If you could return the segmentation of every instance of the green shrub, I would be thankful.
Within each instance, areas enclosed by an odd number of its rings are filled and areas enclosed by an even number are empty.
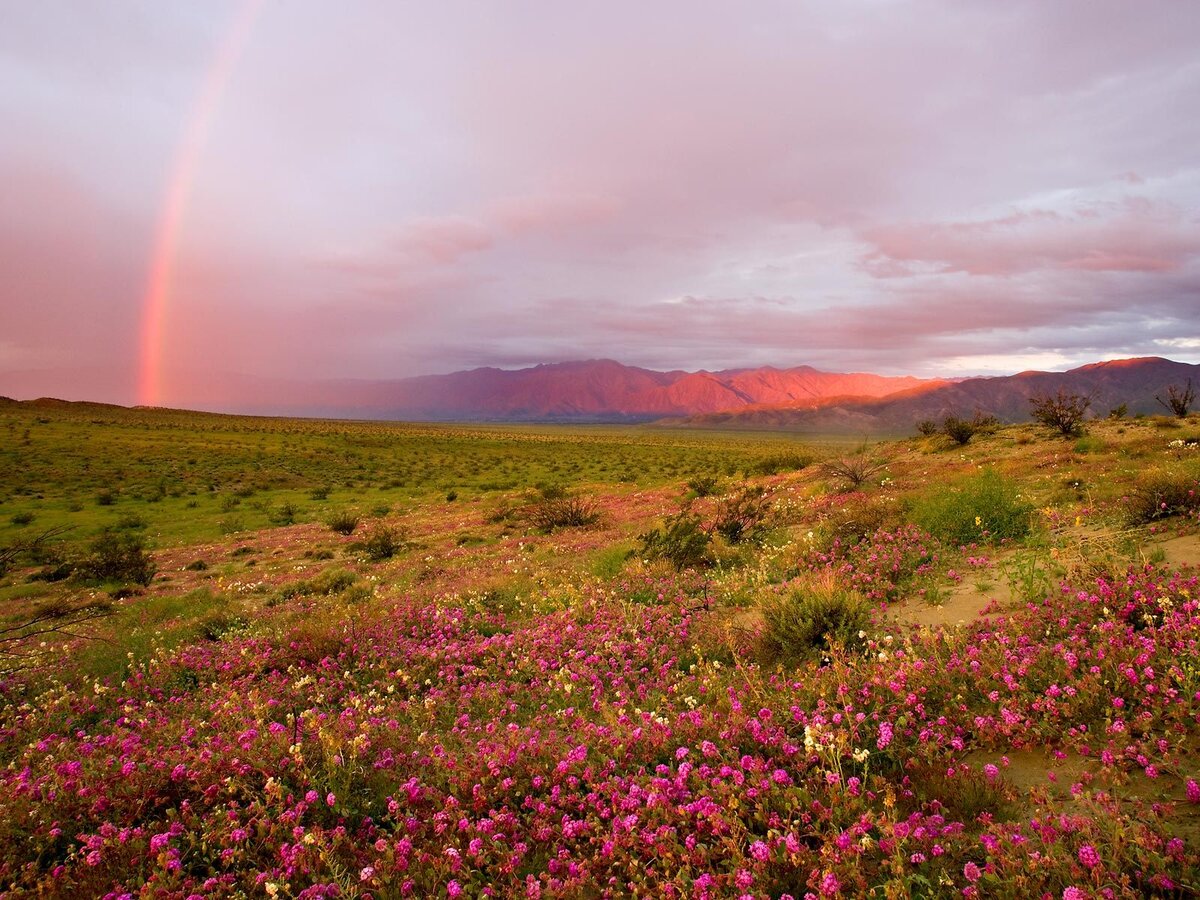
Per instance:
[[[566,496],[555,496],[548,498],[544,497],[528,505],[524,510],[523,517],[530,526],[545,533],[549,533],[557,529],[572,527],[590,527],[600,520],[600,511],[594,502],[585,498]]]
[[[824,572],[805,580],[785,594],[773,595],[764,601],[761,608],[765,626],[762,638],[762,650],[769,661],[792,663],[830,652],[835,648],[851,650],[861,647],[864,642],[863,634],[871,625],[871,606],[861,595],[839,583],[832,573]]]
[[[297,581],[282,587],[279,593],[282,598],[287,599],[298,596],[330,596],[344,592],[356,584],[358,576],[352,572],[341,569],[332,568],[324,571],[310,579]]]
[[[27,511],[22,511],[11,516],[10,521],[12,525],[19,527],[24,527],[30,525],[35,519],[34,513]]]
[[[687,481],[686,485],[695,497],[701,498],[713,495],[717,490],[719,483],[719,477],[714,475],[699,475]]]
[[[687,509],[664,521],[663,528],[657,528],[638,537],[641,542],[639,553],[643,559],[652,560],[662,559],[668,561],[678,570],[707,566],[713,562],[710,546],[711,536],[702,528],[699,518]]]
[[[1020,539],[1029,533],[1033,506],[1020,498],[1015,484],[991,469],[986,469],[978,474],[962,480],[946,489],[939,489],[917,500],[912,509],[912,520],[927,532],[950,544],[993,543],[1003,539]]]
[[[1136,483],[1125,503],[1125,517],[1128,525],[1137,525],[1150,523],[1157,520],[1191,512],[1200,509],[1200,487],[1195,476],[1180,472],[1160,471],[1145,476]]]
[[[978,429],[973,421],[960,418],[956,416],[947,416],[942,422],[942,430],[956,445],[967,445]]]
[[[292,525],[296,522],[297,508],[290,502],[285,502],[278,507],[270,509],[268,513],[268,519],[272,524],[280,527]]]
[[[770,503],[763,488],[758,486],[747,486],[737,492],[722,499],[718,505],[713,530],[721,535],[731,544],[737,544],[760,537],[766,529],[766,521],[770,511]]]
[[[399,529],[394,527],[378,526],[356,547],[364,552],[368,559],[375,562],[379,562],[391,558],[405,546],[406,542]]]
[[[145,548],[144,539],[135,532],[119,532],[106,528],[89,546],[89,553],[75,565],[75,575],[82,580],[100,583],[133,583],[148,586],[156,571],[152,558]]]
[[[745,476],[769,476],[779,474],[780,472],[797,471],[805,468],[813,462],[813,458],[810,454],[799,452],[788,452],[763,457],[753,462],[745,468]]]
[[[917,422],[915,427],[920,435],[927,437],[931,437],[937,434],[939,430],[938,424],[933,419],[924,419]]]
[[[353,533],[359,524],[359,515],[350,511],[340,511],[332,514],[327,521],[328,527],[334,532],[345,535],[349,535]]]

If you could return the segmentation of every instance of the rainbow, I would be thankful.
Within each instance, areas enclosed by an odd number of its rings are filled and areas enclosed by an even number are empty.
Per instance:
[[[214,114],[265,0],[243,0],[219,44],[186,120],[186,128],[173,158],[164,199],[156,224],[141,312],[136,395],[140,405],[160,405],[163,399],[163,375],[162,366],[168,308],[170,303],[173,272],[181,229],[192,184]]]

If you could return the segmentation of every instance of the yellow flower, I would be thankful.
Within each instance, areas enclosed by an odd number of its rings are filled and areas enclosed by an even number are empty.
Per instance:
[[[977,527],[981,526],[982,522],[980,516],[976,516],[975,519],[975,524]]]

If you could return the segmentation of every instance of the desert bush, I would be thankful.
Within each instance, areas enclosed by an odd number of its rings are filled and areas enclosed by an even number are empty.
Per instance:
[[[282,527],[291,525],[295,523],[297,514],[297,508],[290,502],[284,502],[280,506],[270,509],[268,513],[268,518],[271,524]]]
[[[958,445],[967,445],[978,430],[973,421],[953,416],[947,416],[942,422],[942,432]]]
[[[976,410],[972,419],[972,423],[977,434],[991,434],[996,432],[1001,426],[1001,421],[997,416],[986,413],[980,410]]]
[[[810,542],[815,550],[829,550],[836,544],[846,547],[855,545],[880,530],[899,523],[901,518],[898,504],[894,501],[873,499],[869,501],[848,503],[834,507],[820,525]]]
[[[326,523],[331,530],[342,535],[349,535],[353,533],[357,527],[360,520],[358,515],[350,511],[343,510],[332,514],[328,519]]]
[[[284,600],[297,596],[330,596],[344,592],[356,584],[358,576],[352,572],[342,569],[332,568],[324,571],[310,579],[301,580],[283,586],[279,593]]]
[[[1178,418],[1183,418],[1187,416],[1191,405],[1195,399],[1195,391],[1190,377],[1184,389],[1174,384],[1168,386],[1166,390],[1167,396],[1165,400],[1156,395],[1155,399]]]
[[[931,437],[937,434],[939,430],[937,422],[931,419],[924,419],[917,422],[915,426],[919,434],[926,437]]]
[[[718,476],[714,475],[699,475],[687,481],[686,485],[695,497],[701,498],[713,495],[717,490],[720,480]]]
[[[864,444],[853,453],[825,460],[819,466],[821,473],[839,482],[839,487],[844,490],[855,490],[886,468],[886,462],[869,455],[867,446]]]
[[[378,526],[362,541],[356,545],[356,549],[361,550],[370,561],[379,562],[391,558],[405,546],[407,542],[400,530],[394,527]]]
[[[838,648],[849,650],[862,646],[864,641],[862,636],[871,623],[870,605],[861,595],[845,587],[831,573],[822,573],[802,580],[786,593],[771,596],[764,600],[761,608],[765,626],[762,638],[762,651],[767,659],[774,662],[795,663]]]
[[[1016,485],[990,468],[945,489],[938,490],[916,500],[911,513],[913,521],[925,530],[945,542],[957,545],[976,543],[993,543],[1003,539],[1019,539],[1028,534],[1033,506],[1020,497]]]
[[[13,526],[20,527],[24,527],[30,525],[35,519],[34,513],[27,511],[22,511],[11,516],[10,521]]]
[[[141,535],[131,531],[120,532],[105,528],[90,545],[88,554],[76,563],[74,568],[76,577],[85,581],[108,583],[123,582],[148,586],[156,571],[152,558],[145,548],[144,540]]]
[[[770,512],[770,503],[763,488],[758,486],[747,486],[721,500],[717,507],[713,530],[724,537],[731,544],[736,544],[759,537],[766,531],[766,522]]]
[[[754,461],[747,466],[744,473],[747,477],[756,476],[770,476],[785,472],[802,470],[813,462],[813,458],[810,454],[799,452],[788,452],[766,456]]]
[[[1034,420],[1058,432],[1064,437],[1074,437],[1082,434],[1084,418],[1091,404],[1091,398],[1083,395],[1070,393],[1062,388],[1055,394],[1037,394],[1030,398],[1031,414]]]
[[[331,488],[328,486],[324,485],[313,487],[310,492],[310,498],[315,501],[324,501],[328,498]]]
[[[218,521],[218,527],[222,534],[226,535],[239,533],[247,530],[245,519],[240,516],[226,516]]]
[[[646,560],[662,559],[668,561],[679,571],[710,565],[713,561],[710,545],[711,537],[703,528],[698,517],[689,510],[685,510],[667,519],[662,526],[639,536],[641,543],[639,555]]]
[[[1160,471],[1145,476],[1137,482],[1125,502],[1125,518],[1128,525],[1147,524],[1163,518],[1189,513],[1200,509],[1200,487],[1195,476],[1180,472]]]
[[[110,506],[116,503],[117,497],[116,493],[112,490],[108,489],[103,489],[97,493],[96,498],[97,505],[102,506]]]
[[[1107,417],[1112,420],[1120,420],[1125,418],[1128,412],[1128,406],[1126,403],[1122,403],[1117,406],[1110,409]]]
[[[525,508],[523,517],[530,526],[545,533],[549,533],[557,529],[572,527],[589,527],[597,523],[600,518],[599,507],[592,501],[585,498],[570,496],[558,496],[551,498],[543,498],[530,504]]]

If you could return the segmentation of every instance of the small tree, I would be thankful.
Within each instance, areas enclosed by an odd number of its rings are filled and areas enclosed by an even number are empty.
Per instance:
[[[118,582],[133,583],[144,586],[149,585],[157,571],[152,558],[145,546],[144,540],[140,534],[104,529],[91,544],[89,554],[79,561],[75,568],[75,574],[80,580],[94,582]]]
[[[0,624],[0,677],[6,677],[36,665],[46,652],[46,638],[89,638],[88,634],[77,629],[88,623],[110,615],[111,605],[107,600],[83,600],[62,598],[43,603],[25,614]]]
[[[1173,384],[1168,386],[1166,390],[1167,396],[1166,400],[1156,395],[1155,399],[1177,417],[1182,418],[1187,416],[1191,405],[1195,399],[1195,391],[1190,378],[1183,389]]]
[[[886,468],[886,463],[868,455],[868,447],[864,444],[852,454],[838,457],[823,461],[819,467],[823,475],[838,479],[846,490],[856,490],[869,479]]]
[[[942,423],[942,431],[953,441],[959,445],[967,445],[978,429],[974,422],[954,416],[947,416]]]
[[[1031,414],[1036,421],[1059,432],[1064,437],[1073,437],[1082,433],[1084,417],[1091,404],[1091,397],[1070,393],[1061,388],[1054,395],[1038,394],[1030,398]]]
[[[44,556],[47,546],[50,542],[71,530],[69,526],[58,526],[44,530],[36,536],[20,539],[10,545],[0,546],[0,575],[5,574],[11,566],[23,558],[35,562]]]

